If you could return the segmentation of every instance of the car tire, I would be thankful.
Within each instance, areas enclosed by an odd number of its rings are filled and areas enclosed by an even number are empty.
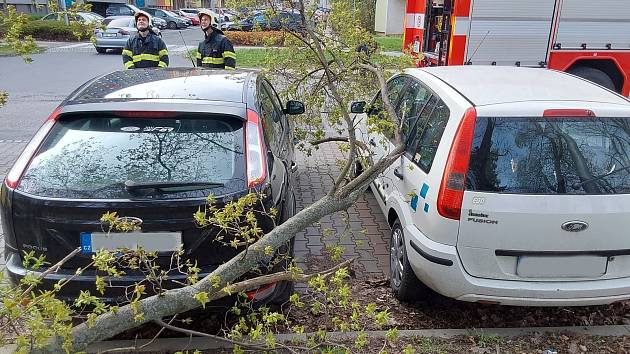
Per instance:
[[[177,29],[177,24],[173,21],[169,21],[167,27],[170,29]]]
[[[595,83],[608,89],[613,91],[618,92],[612,79],[609,75],[602,71],[598,69],[590,67],[576,67],[569,70],[568,73],[575,75]]]
[[[396,298],[401,301],[408,302],[422,300],[426,299],[430,295],[430,290],[417,278],[410,265],[407,255],[403,227],[397,218],[392,227],[392,231],[390,239],[390,286]]]
[[[97,53],[102,54],[106,53],[107,49],[108,48],[99,47],[95,47],[95,48],[97,52]]]

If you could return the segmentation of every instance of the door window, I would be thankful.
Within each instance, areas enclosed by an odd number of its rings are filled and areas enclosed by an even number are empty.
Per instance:
[[[424,171],[428,173],[430,170],[442,136],[450,115],[450,111],[444,102],[433,97],[431,98],[437,102],[434,107],[430,107],[430,101],[422,114],[416,126],[416,133],[414,141],[411,142],[409,151],[412,153],[411,159],[416,164]],[[423,119],[422,115],[429,118]],[[429,115],[429,109],[432,109]]]
[[[407,76],[397,76],[389,81],[387,84],[388,97],[393,107],[396,107],[400,95],[407,82]],[[386,116],[386,111],[381,96],[381,92],[379,92],[374,99],[368,110],[368,115],[373,119],[384,119]],[[389,125],[380,126],[379,122],[370,122],[381,128],[382,128],[383,133],[388,139],[392,140],[394,136],[394,132]]]
[[[280,116],[282,114],[278,112],[273,102],[272,96],[263,84],[259,93],[259,97],[263,122],[263,129],[265,140],[273,152],[276,154],[283,141],[284,134]]]
[[[279,124],[279,139],[278,144],[283,144],[287,142],[285,140],[288,136],[289,128],[289,124],[286,116],[284,113],[283,106],[275,90],[268,81],[263,81],[263,85],[269,96],[273,105],[274,110],[273,117],[274,123]]]
[[[128,8],[124,7],[121,7],[120,10],[121,15],[132,15],[134,14],[132,10]]]
[[[402,94],[399,103],[396,108],[396,112],[399,119],[403,121],[402,128],[402,132],[405,139],[409,136],[409,131],[413,126],[422,109],[431,96],[431,92],[419,82],[416,80],[412,80]]]

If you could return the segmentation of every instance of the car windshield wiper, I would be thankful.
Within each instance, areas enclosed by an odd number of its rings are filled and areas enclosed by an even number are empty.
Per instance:
[[[606,173],[592,178],[581,182],[577,182],[572,184],[571,187],[575,190],[579,189],[582,185],[600,180],[611,175],[621,171],[628,170],[630,169],[630,166],[625,166],[618,169],[616,169],[616,165],[613,165],[612,169],[610,171]]]
[[[131,192],[140,190],[153,189],[162,192],[178,192],[200,190],[211,188],[224,186],[224,183],[199,181],[185,182],[160,181],[148,182],[135,182],[131,180],[127,180],[124,184],[127,191]]]

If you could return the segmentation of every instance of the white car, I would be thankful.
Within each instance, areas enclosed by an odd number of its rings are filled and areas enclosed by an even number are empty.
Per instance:
[[[372,183],[371,187],[392,229],[390,248],[391,287],[399,300],[413,300],[427,295],[431,289],[445,296],[464,301],[509,305],[542,306],[569,306],[606,304],[630,298],[630,103],[628,99],[581,78],[551,70],[509,67],[455,66],[411,69],[388,80],[389,96],[403,122],[402,127],[407,143],[406,153]],[[376,160],[395,145],[382,133],[368,133],[363,125],[357,132],[365,144],[370,144]],[[367,110],[367,115],[378,117],[382,104],[378,94]],[[353,104],[353,112],[362,112],[360,102]]]

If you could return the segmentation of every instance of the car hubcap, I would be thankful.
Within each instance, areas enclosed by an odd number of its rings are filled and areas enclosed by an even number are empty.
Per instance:
[[[404,254],[403,250],[404,244],[403,239],[402,230],[398,228],[393,230],[390,248],[390,273],[393,283],[396,288],[400,286],[402,278],[403,268],[403,260]]]

